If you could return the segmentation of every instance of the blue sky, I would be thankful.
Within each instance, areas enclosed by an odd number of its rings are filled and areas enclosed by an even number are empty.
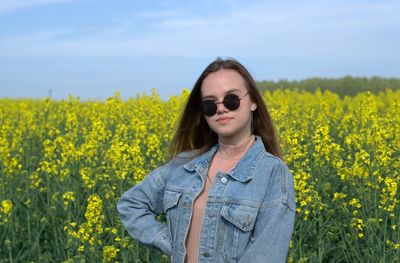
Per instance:
[[[400,1],[347,0],[315,1],[311,0],[251,1],[237,0],[165,1],[47,0],[0,0],[0,97],[43,97],[48,95],[50,89],[53,98],[60,99],[69,95],[78,96],[82,99],[105,99],[118,90],[124,99],[148,92],[155,87],[163,98],[180,93],[182,89],[191,87],[202,70],[218,56],[237,58],[248,68],[256,80],[301,79],[317,76],[321,77],[366,76],[400,77]]]

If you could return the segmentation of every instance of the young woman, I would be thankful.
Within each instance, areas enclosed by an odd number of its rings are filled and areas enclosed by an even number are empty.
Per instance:
[[[178,128],[170,146],[170,150],[173,157],[171,161],[148,174],[143,181],[123,194],[117,206],[121,219],[129,234],[145,245],[159,249],[171,256],[171,262],[285,262],[293,229],[295,210],[293,178],[287,166],[282,160],[271,118],[250,74],[240,63],[232,59],[225,60],[218,58],[203,71],[192,90],[180,120]],[[163,224],[156,220],[156,215],[166,214],[167,224]]]

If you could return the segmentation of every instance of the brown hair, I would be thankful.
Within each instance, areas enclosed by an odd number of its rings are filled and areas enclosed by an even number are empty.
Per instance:
[[[204,80],[209,74],[222,69],[231,69],[236,71],[244,78],[251,100],[256,103],[257,107],[253,114],[253,133],[260,136],[267,151],[277,157],[282,158],[281,150],[278,144],[273,123],[266,106],[257,88],[254,80],[246,68],[236,60],[231,58],[227,59],[218,58],[207,66],[197,80],[187,100],[186,105],[179,121],[178,127],[169,147],[170,159],[178,154],[185,151],[196,150],[198,155],[207,151],[218,142],[218,136],[208,125],[202,111],[201,104],[202,100],[201,95],[201,87]]]

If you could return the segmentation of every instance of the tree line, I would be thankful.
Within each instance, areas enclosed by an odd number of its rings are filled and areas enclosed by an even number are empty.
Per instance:
[[[295,89],[313,92],[318,89],[322,92],[328,90],[337,94],[341,97],[348,96],[353,96],[360,92],[370,91],[375,94],[382,92],[388,89],[396,90],[400,88],[400,78],[385,78],[376,76],[368,78],[366,77],[358,77],[346,76],[341,78],[321,78],[317,77],[305,79],[300,81],[296,80],[291,81],[284,79],[277,81],[258,81],[257,85],[261,92],[268,90],[273,91],[279,89]]]

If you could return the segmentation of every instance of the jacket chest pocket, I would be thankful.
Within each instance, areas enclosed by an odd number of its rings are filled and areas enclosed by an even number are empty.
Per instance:
[[[238,204],[227,204],[222,207],[221,214],[222,218],[221,229],[221,233],[219,243],[220,251],[223,257],[226,262],[236,262],[240,255],[243,254],[244,250],[248,243],[252,234],[254,227],[259,208],[246,205]]]
[[[182,195],[182,193],[171,191],[166,190],[164,193],[163,203],[164,209],[164,213],[166,214],[168,229],[169,229],[172,240],[174,240],[177,223],[179,214],[178,204],[180,199]]]

